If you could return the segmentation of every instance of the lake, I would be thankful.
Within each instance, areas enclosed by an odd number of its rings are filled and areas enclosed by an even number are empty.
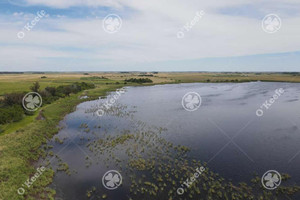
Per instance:
[[[300,105],[300,84],[293,83],[249,82],[247,83],[202,83],[159,85],[143,87],[125,87],[126,92],[117,97],[116,102],[106,109],[103,116],[98,116],[95,111],[116,93],[110,93],[106,98],[82,103],[76,107],[76,111],[67,115],[60,125],[63,129],[47,144],[53,146],[51,150],[55,156],[49,156],[48,161],[54,169],[60,168],[54,177],[54,181],[51,187],[56,189],[58,199],[154,199],[157,193],[163,195],[156,199],[180,198],[201,199],[203,194],[189,193],[191,189],[186,187],[184,196],[178,196],[175,190],[182,186],[182,181],[189,177],[185,172],[196,170],[195,166],[203,166],[216,174],[215,177],[222,177],[222,181],[231,182],[236,185],[241,182],[251,184],[251,179],[256,175],[260,178],[267,170],[276,170],[281,174],[288,173],[292,178],[281,185],[291,186],[295,184],[300,185]],[[122,176],[122,185],[114,190],[106,189],[102,183],[102,177],[108,170],[117,170]],[[182,105],[182,97],[189,92],[197,92],[201,97],[201,105],[196,111],[186,111]],[[285,91],[271,104],[267,104],[268,110],[263,104],[273,96],[281,88]],[[152,193],[154,197],[143,197],[147,193]],[[195,182],[202,182],[204,178],[200,176]],[[261,188],[256,188],[256,192],[261,192]],[[300,196],[289,197],[295,199]]]

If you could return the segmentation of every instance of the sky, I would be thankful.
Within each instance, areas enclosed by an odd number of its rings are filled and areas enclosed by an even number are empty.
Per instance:
[[[149,1],[145,0],[0,0],[0,71],[300,71],[300,0],[206,0],[153,0]],[[107,22],[105,17],[111,14],[117,14],[123,22],[114,33],[107,32],[107,23],[104,27],[102,22]],[[274,14],[280,18],[280,26],[271,20],[271,26],[280,27],[273,33],[269,33],[263,29],[262,23],[268,14]],[[27,24],[32,22],[37,16],[38,20],[29,30]],[[45,15],[39,18],[44,10]],[[269,21],[265,24],[270,25]]]

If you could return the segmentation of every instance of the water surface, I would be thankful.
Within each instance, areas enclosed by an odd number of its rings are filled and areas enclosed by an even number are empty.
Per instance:
[[[86,102],[78,105],[76,111],[66,116],[61,123],[62,129],[56,137],[64,141],[62,145],[53,140],[48,144],[53,146],[52,151],[60,157],[62,161],[69,164],[71,175],[60,172],[56,173],[52,187],[56,189],[60,198],[65,199],[87,199],[87,191],[94,186],[97,191],[91,197],[97,199],[104,193],[108,195],[108,199],[130,199],[129,189],[131,172],[112,160],[105,162],[106,157],[114,156],[124,160],[126,147],[117,147],[108,153],[98,154],[89,148],[94,141],[108,136],[111,137],[130,132],[139,131],[161,132],[160,137],[176,145],[183,145],[189,148],[188,159],[193,159],[205,162],[210,169],[226,179],[230,180],[234,183],[244,182],[249,183],[255,172],[260,176],[269,170],[274,169],[281,173],[289,173],[292,177],[290,184],[300,184],[300,131],[300,108],[299,104],[300,84],[290,83],[275,83],[252,82],[248,83],[203,83],[164,85],[160,85],[145,87],[126,87],[126,93],[121,95],[110,111],[100,118],[93,112],[100,105],[104,103],[106,99]],[[103,187],[101,180],[104,173],[111,169],[122,171],[123,185],[116,190],[109,191]],[[188,92],[198,92],[202,98],[202,106],[194,112],[188,112],[182,106],[181,102],[182,98]],[[275,93],[275,89],[283,88],[285,92],[267,109],[263,109],[263,116],[257,117],[256,112],[266,100],[270,99]],[[55,166],[60,162],[56,159],[52,159],[50,165]],[[133,146],[134,142],[126,145]],[[139,177],[143,174],[135,174]]]

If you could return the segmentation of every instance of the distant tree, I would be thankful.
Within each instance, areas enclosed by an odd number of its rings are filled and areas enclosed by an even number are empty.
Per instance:
[[[137,79],[135,78],[131,78],[129,79],[125,79],[125,82],[130,82],[142,84],[140,83],[152,83],[153,81],[151,79],[147,78],[141,78]]]
[[[39,82],[36,82],[33,84],[34,85],[29,88],[34,92],[38,92],[40,87],[40,86]]]

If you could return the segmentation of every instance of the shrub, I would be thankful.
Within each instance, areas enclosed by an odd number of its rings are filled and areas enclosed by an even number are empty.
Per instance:
[[[135,79],[137,78],[133,78],[129,79],[126,79],[125,82],[128,82],[141,83],[139,84],[144,83],[151,83],[154,82],[150,79],[148,78],[143,78]]]
[[[67,96],[69,96],[72,91],[72,87],[70,86],[64,86],[62,91],[64,95],[65,94]]]
[[[153,77],[153,74],[140,74],[137,76],[147,76],[145,77],[149,76],[147,77]]]
[[[40,91],[40,95],[42,96],[43,103],[45,104],[49,104],[58,99],[60,97],[53,96],[49,91],[45,89],[45,90]]]
[[[4,105],[9,106],[11,106],[15,104],[21,105],[22,104],[22,100],[25,94],[26,93],[10,93],[12,94],[8,94],[4,95],[4,99],[3,101]]]
[[[51,94],[53,96],[55,96],[56,92],[56,88],[54,87],[46,87],[45,90]]]
[[[30,112],[22,108],[22,101],[25,94],[26,93],[11,93],[13,94],[8,94],[4,95],[4,99],[0,102],[1,106],[3,106],[0,110],[0,124],[3,124],[12,122],[19,121],[23,118],[24,114],[29,115],[33,115],[34,113],[35,112]],[[75,82],[77,83],[75,83],[71,85],[63,85],[56,88],[54,87],[47,87],[43,90],[39,92],[43,99],[43,103],[45,104],[49,104],[58,99],[61,97],[69,96],[72,93],[77,93],[83,90],[94,88],[95,88],[95,85],[90,83],[81,82],[81,83]],[[39,91],[40,86],[38,82],[35,82],[30,88],[34,91]]]
[[[23,108],[19,105],[13,105],[8,107],[0,108],[0,124],[3,124],[13,122],[20,121],[23,117],[24,113]]]
[[[51,93],[46,90],[43,90],[38,93],[43,97],[41,98],[45,98],[51,96],[52,96]]]

